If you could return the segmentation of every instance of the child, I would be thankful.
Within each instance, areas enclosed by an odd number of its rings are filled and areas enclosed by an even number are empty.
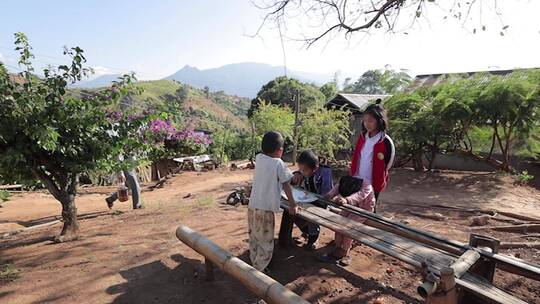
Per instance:
[[[375,198],[372,186],[361,179],[350,176],[345,176],[340,179],[338,186],[333,188],[326,196],[327,198],[331,199],[337,204],[342,205],[346,203],[351,205],[356,206],[373,213],[375,204]],[[333,252],[328,255],[319,257],[321,261],[331,263],[339,262],[342,265],[347,266],[351,263],[348,254],[352,246],[353,239],[337,232],[335,234],[335,248]],[[346,210],[342,210],[340,215],[361,223],[365,222],[365,218],[354,214]]]
[[[372,185],[377,200],[380,193],[384,190],[387,185],[389,177],[389,171],[393,165],[395,153],[395,148],[392,139],[385,133],[388,126],[388,121],[386,112],[381,104],[381,100],[379,98],[376,103],[367,107],[363,114],[363,129],[360,135],[353,154],[350,171],[350,175],[357,177]]]
[[[262,152],[256,156],[256,161],[255,172],[248,210],[249,243],[250,257],[253,267],[261,271],[266,271],[272,257],[274,242],[274,213],[280,212],[280,201],[282,188],[284,191],[290,204],[289,213],[295,215],[298,209],[297,205],[292,195],[291,187],[289,182],[292,177],[292,173],[281,159],[283,152],[284,140],[280,133],[274,132],[268,132],[264,134],[262,141]]]
[[[319,164],[318,156],[312,150],[305,150],[299,155],[297,160],[299,171],[294,172],[293,183],[303,188],[308,191],[322,195],[327,194],[332,188],[332,171],[330,167]],[[293,217],[285,210],[282,217],[279,235],[279,244],[284,247],[288,247],[292,242],[292,235],[293,223],[297,225],[302,232],[303,236],[307,239],[307,243],[303,245],[305,249],[312,251],[316,249],[316,242],[319,236],[320,229],[319,225],[307,221],[298,217]],[[313,204],[322,208],[326,208],[328,206],[314,201]]]

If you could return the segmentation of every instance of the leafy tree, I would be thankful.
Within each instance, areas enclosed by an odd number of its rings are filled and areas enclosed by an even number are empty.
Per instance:
[[[362,74],[360,78],[355,82],[345,87],[343,91],[347,93],[368,94],[383,94],[385,93],[384,89],[381,84],[382,74],[379,70],[368,70]]]
[[[212,147],[212,153],[220,162],[224,162],[234,160],[249,159],[252,155],[252,150],[256,142],[254,142],[250,133],[239,131],[232,131],[225,128],[221,128],[213,132],[213,137],[214,143]]]
[[[430,135],[427,131],[428,127],[425,118],[429,116],[431,110],[426,99],[427,92],[423,92],[403,93],[395,95],[385,102],[385,106],[388,111],[388,115],[391,119],[390,124],[390,131],[396,145],[396,149],[400,158],[399,162],[405,163],[411,159],[416,171],[424,171],[422,157]]]
[[[300,82],[298,80],[281,76],[264,85],[258,93],[255,99],[252,100],[248,115],[251,117],[260,104],[261,100],[277,105],[281,105],[288,106],[292,109],[294,109],[293,99],[295,94],[298,94],[300,98],[300,108],[301,112],[306,112],[311,108],[319,108],[324,104],[325,98],[324,94],[314,85]]]
[[[377,70],[369,70],[362,74],[362,76],[355,82],[344,86],[344,92],[348,93],[369,94],[394,94],[406,88],[411,82],[411,77],[406,73],[402,71],[396,71],[389,69],[383,71]]]
[[[179,103],[181,104],[185,102],[186,101],[189,94],[189,87],[185,85],[181,85],[175,92],[175,96],[177,97]]]
[[[395,71],[390,69],[386,69],[382,74],[379,80],[380,84],[386,94],[394,94],[398,92],[402,91],[408,86],[409,86],[412,80],[410,75],[403,71]]]
[[[504,170],[510,171],[510,159],[513,149],[518,149],[520,155],[537,156],[540,149],[540,144],[536,131],[540,129],[540,123],[538,119],[540,104],[540,93],[535,74],[520,72],[502,77],[488,74],[480,74],[472,78],[454,78],[430,88],[420,88],[413,92],[397,94],[386,103],[391,121],[391,131],[401,154],[411,159],[416,170],[423,170],[422,155],[426,152],[431,152],[430,168],[437,154],[452,151],[464,152],[478,159],[483,158],[477,153],[488,147],[489,153],[486,160]],[[496,148],[503,154],[503,161],[499,164],[490,158]]]
[[[492,76],[487,85],[478,98],[479,117],[481,124],[486,125],[491,127],[503,157],[503,169],[510,170],[510,157],[512,153],[512,149],[519,140],[523,140],[529,136],[533,130],[539,126],[538,111],[540,104],[540,91],[537,83],[526,80],[527,75],[521,72],[516,72],[509,77],[504,77]]]
[[[207,86],[206,85],[203,89],[204,93],[206,98],[209,99],[210,97],[210,88]]]
[[[301,124],[299,132],[299,145],[301,149],[312,149],[320,155],[334,160],[335,152],[341,149],[350,148],[350,138],[351,132],[348,112],[339,110],[330,110],[322,108],[320,109],[313,109],[301,115]]]
[[[77,238],[79,227],[77,220],[77,209],[75,203],[79,174],[106,164],[119,167],[132,165],[125,163],[119,164],[115,157],[126,150],[134,152],[144,148],[144,144],[134,140],[130,135],[138,132],[146,123],[146,119],[128,119],[128,115],[121,115],[111,122],[109,108],[118,105],[118,101],[129,93],[135,91],[132,85],[133,76],[125,75],[108,88],[92,96],[81,98],[67,91],[68,84],[78,81],[89,71],[82,66],[85,61],[82,49],[77,47],[64,50],[65,54],[71,57],[71,65],[61,65],[56,69],[48,68],[43,70],[43,78],[39,79],[35,76],[31,61],[31,48],[25,35],[17,32],[15,43],[16,49],[20,54],[19,63],[24,69],[14,81],[2,63],[0,67],[0,174],[6,181],[22,182],[35,179],[39,179],[49,191],[62,205],[63,228],[56,241],[65,241]]]
[[[337,82],[329,82],[320,87],[320,91],[324,94],[325,98],[326,102],[327,101],[335,97],[337,94],[338,93]]]
[[[281,133],[285,139],[292,139],[294,122],[294,115],[288,107],[273,104],[262,101],[257,109],[251,118],[255,126],[255,133],[261,138],[267,131],[276,131]]]

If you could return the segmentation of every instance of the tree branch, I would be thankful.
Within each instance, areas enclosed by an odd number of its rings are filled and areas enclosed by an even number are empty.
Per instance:
[[[58,200],[61,200],[61,192],[57,185],[54,182],[52,177],[40,168],[39,167],[35,167],[31,169],[32,174],[41,181],[42,181],[51,194]]]

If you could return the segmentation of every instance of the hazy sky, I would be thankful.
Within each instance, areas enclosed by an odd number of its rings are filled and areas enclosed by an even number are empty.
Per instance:
[[[252,38],[247,35],[254,33],[261,21],[261,12],[248,0],[201,0],[197,1],[159,0],[150,1],[104,0],[71,1],[63,0],[0,0],[0,60],[12,69],[16,68],[16,54],[13,50],[13,32],[22,31],[28,35],[36,55],[36,65],[62,63],[62,46],[79,46],[85,50],[89,65],[95,67],[98,73],[119,73],[134,70],[142,79],[155,79],[167,76],[187,64],[201,68],[209,68],[237,62],[250,61],[279,65],[283,65],[283,55],[277,30],[269,28],[261,33],[262,38]],[[368,36],[360,33],[347,40],[340,36],[329,43],[324,41],[308,50],[298,43],[286,39],[285,44],[288,69],[319,73],[332,73],[339,70],[345,75],[358,75],[370,68],[382,68],[386,65],[410,70],[412,74],[467,71],[524,67],[540,67],[540,18],[536,17],[540,9],[540,0],[498,0],[498,5],[503,14],[501,21],[485,7],[482,14],[474,11],[471,15],[474,19],[462,26],[460,21],[442,19],[443,13],[435,7],[423,13],[429,18],[415,25],[404,34],[373,33]],[[500,36],[501,23],[510,25],[504,36]],[[472,28],[479,28],[485,24],[488,30],[472,34]],[[295,37],[294,25],[286,35]]]

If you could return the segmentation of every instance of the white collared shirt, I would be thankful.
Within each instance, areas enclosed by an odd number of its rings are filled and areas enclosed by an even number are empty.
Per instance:
[[[250,199],[248,207],[252,209],[256,209],[268,211],[279,212],[282,188],[282,184],[290,181],[292,174],[286,164],[280,158],[273,158],[262,153],[256,156],[256,161],[255,172]]]
[[[372,137],[369,137],[369,131],[364,136],[364,143],[360,153],[360,160],[358,163],[358,167],[355,176],[362,179],[366,182],[370,184],[372,183],[373,162],[374,152],[374,145],[382,139],[382,132],[378,132],[377,134]]]

